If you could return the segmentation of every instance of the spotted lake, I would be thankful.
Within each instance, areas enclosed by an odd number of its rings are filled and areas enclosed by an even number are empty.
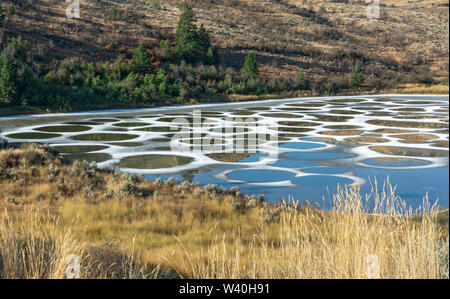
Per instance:
[[[437,201],[441,207],[449,207],[449,165],[448,161],[449,133],[449,96],[380,95],[372,96],[307,98],[226,104],[215,104],[144,109],[100,111],[46,115],[0,117],[0,134],[11,143],[33,142],[48,143],[70,159],[96,161],[100,167],[117,167],[125,171],[144,174],[148,179],[173,177],[177,179],[229,187],[236,186],[250,194],[264,193],[268,201],[276,202],[290,196],[296,200],[314,202],[325,208],[329,207],[331,195],[338,185],[358,184],[363,193],[369,193],[375,179],[380,183],[388,178],[397,188],[397,193],[411,208],[419,208],[426,193],[431,201]]]

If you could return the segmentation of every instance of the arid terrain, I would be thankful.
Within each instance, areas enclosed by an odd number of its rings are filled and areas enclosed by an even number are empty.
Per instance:
[[[366,14],[366,3],[362,1],[337,0],[333,1],[243,0],[222,1],[214,0],[189,1],[197,16],[198,24],[204,24],[211,36],[213,45],[219,48],[223,64],[240,69],[248,50],[257,51],[262,76],[273,79],[293,78],[300,67],[308,77],[319,82],[337,76],[348,75],[356,59],[364,61],[364,72],[367,76],[366,85],[375,85],[406,82],[414,83],[428,75],[439,81],[448,82],[448,2],[442,0],[408,1],[381,1],[380,19],[367,19]],[[141,42],[150,47],[159,45],[159,41],[173,37],[180,13],[181,1],[103,0],[99,1],[81,0],[81,19],[67,19],[65,13],[67,4],[61,0],[15,0],[15,15],[7,15],[3,40],[8,36],[21,36],[25,39],[36,43],[33,59],[51,64],[66,57],[80,56],[90,61],[102,59],[115,59],[121,55],[125,56]]]

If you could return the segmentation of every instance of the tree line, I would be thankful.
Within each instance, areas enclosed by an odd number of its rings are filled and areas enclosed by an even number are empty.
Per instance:
[[[119,58],[114,61],[88,62],[76,57],[66,58],[57,65],[40,74],[35,71],[26,58],[29,49],[21,37],[13,38],[0,54],[0,105],[5,106],[40,107],[61,110],[84,109],[125,104],[164,104],[168,99],[175,100],[180,103],[185,103],[192,99],[210,100],[232,94],[252,94],[275,93],[290,90],[309,90],[311,85],[303,70],[299,70],[297,76],[286,83],[264,79],[260,74],[257,61],[257,55],[254,51],[247,54],[241,71],[226,66],[221,60],[218,49],[212,45],[210,36],[204,25],[196,26],[197,20],[193,9],[185,2],[182,8],[174,39],[161,41],[159,49],[149,49],[141,42],[130,59]],[[361,88],[363,83],[363,74],[361,64],[356,64],[348,80],[348,84],[345,88]],[[336,87],[331,84],[322,88],[327,92],[337,92]],[[4,13],[0,5],[0,27],[3,23]]]

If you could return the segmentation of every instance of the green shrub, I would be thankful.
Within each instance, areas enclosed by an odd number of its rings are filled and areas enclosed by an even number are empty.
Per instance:
[[[110,17],[113,19],[115,19],[117,15],[117,8],[114,6],[112,6],[110,10]]]
[[[309,87],[309,83],[304,74],[302,70],[299,70],[299,71],[296,78],[297,87],[301,90],[307,90]]]
[[[153,0],[151,4],[151,8],[154,10],[160,10],[162,7],[159,1],[157,0]]]
[[[362,87],[363,80],[363,76],[360,64],[358,63],[353,67],[351,76],[350,77],[350,86],[356,88]]]
[[[10,1],[9,6],[9,12],[11,15],[15,14],[15,10],[14,3]]]

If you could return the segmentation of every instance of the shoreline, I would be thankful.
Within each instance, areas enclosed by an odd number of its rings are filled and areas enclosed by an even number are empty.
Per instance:
[[[439,96],[449,96],[449,93],[445,94],[420,94],[376,93],[372,94],[368,93],[369,94],[353,95],[319,96],[298,97],[286,98],[276,98],[260,99],[241,101],[199,103],[184,105],[152,106],[131,106],[120,108],[116,108],[113,106],[107,109],[100,108],[96,109],[67,111],[68,112],[45,112],[39,113],[33,112],[22,114],[16,114],[6,115],[0,114],[0,120],[7,119],[33,118],[38,117],[53,117],[63,115],[75,115],[102,114],[112,113],[115,114],[126,112],[167,111],[173,110],[181,108],[186,109],[192,108],[191,109],[207,107],[219,107],[224,105],[228,106],[254,104],[268,104],[286,101],[303,100],[318,100],[328,98],[340,99],[347,98],[376,97],[394,97],[405,96],[418,97],[422,96],[426,97]]]

